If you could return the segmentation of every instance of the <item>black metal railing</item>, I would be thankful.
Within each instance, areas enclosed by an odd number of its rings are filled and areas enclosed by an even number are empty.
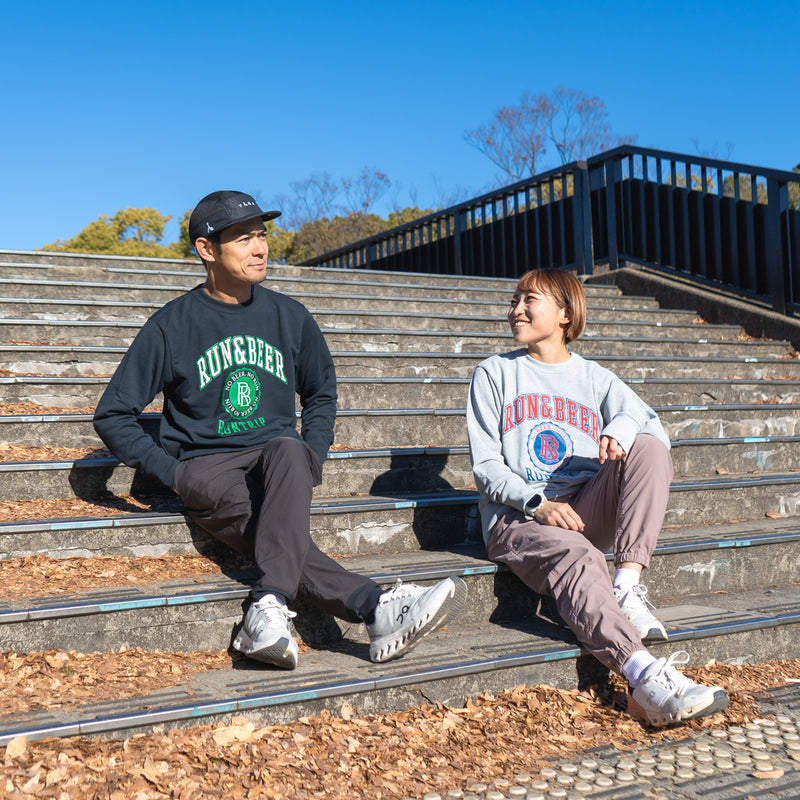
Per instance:
[[[515,277],[527,269],[551,266],[574,269],[581,275],[592,274],[595,264],[607,264],[612,270],[629,261],[671,270],[684,276],[723,285],[744,294],[764,299],[783,314],[800,308],[800,174],[626,145],[583,161],[575,162],[498,190],[310,260],[307,265],[453,274]]]

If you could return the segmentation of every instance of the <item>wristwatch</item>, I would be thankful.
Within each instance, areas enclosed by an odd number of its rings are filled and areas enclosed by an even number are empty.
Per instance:
[[[540,493],[536,493],[527,501],[524,507],[524,512],[527,516],[532,517],[537,509],[543,504],[544,498]]]

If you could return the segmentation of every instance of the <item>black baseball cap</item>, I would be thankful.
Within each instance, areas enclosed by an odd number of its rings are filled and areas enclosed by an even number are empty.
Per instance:
[[[200,237],[206,237],[239,223],[257,219],[265,221],[279,217],[282,212],[275,210],[264,212],[251,196],[242,192],[225,190],[211,193],[200,200],[192,212],[189,223],[189,237],[192,244]]]

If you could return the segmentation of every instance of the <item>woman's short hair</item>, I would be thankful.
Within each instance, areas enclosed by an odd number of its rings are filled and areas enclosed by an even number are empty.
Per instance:
[[[568,271],[556,268],[545,268],[538,270],[531,270],[521,276],[517,285],[517,292],[537,291],[552,297],[559,307],[568,309],[571,318],[570,322],[564,329],[564,340],[566,344],[579,338],[585,329],[586,315],[586,302],[585,293],[582,285],[575,275]]]

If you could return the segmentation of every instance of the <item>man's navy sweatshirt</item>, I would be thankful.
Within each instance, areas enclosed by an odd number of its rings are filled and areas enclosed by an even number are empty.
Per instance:
[[[196,456],[258,447],[279,436],[301,437],[323,462],[332,443],[337,400],[335,371],[332,358],[318,325],[303,304],[257,284],[249,302],[239,305],[214,300],[199,286],[165,305],[144,324],[115,372],[96,409],[94,427],[105,444],[124,464],[141,469],[172,488],[178,461]],[[158,444],[143,429],[138,416],[161,390],[164,401]],[[295,405],[299,394],[301,411],[301,434],[297,431]]]

